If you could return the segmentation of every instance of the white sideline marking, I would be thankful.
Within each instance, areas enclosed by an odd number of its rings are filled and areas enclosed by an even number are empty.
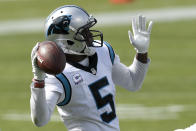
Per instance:
[[[17,121],[31,121],[30,114],[31,113],[11,113],[7,114],[1,116],[3,117],[0,117],[0,119],[8,120]],[[61,121],[60,116],[57,114],[53,114],[50,121],[55,121],[53,122],[60,121]]]
[[[163,108],[162,106],[158,107],[148,107],[141,105],[135,105],[123,104],[119,104],[121,105],[117,105],[117,114],[120,120],[159,120],[174,119],[178,119],[178,113],[181,112],[185,111],[185,110],[184,106],[178,105],[164,106]],[[7,113],[9,114],[0,115],[0,119],[6,120],[19,121],[31,121],[30,114],[31,113]],[[57,114],[53,114],[51,120],[51,121],[56,122],[61,121],[60,116]]]
[[[153,107],[148,107],[141,105],[132,105],[124,104],[126,105],[122,105],[118,106],[117,111],[117,113],[119,117],[119,119],[129,119],[133,120],[137,119],[144,120],[155,120],[172,119],[177,119],[178,117],[178,113],[183,111],[185,110],[184,106],[178,105],[165,106]]]
[[[172,8],[157,9],[149,10],[134,11],[118,12],[98,14],[93,15],[97,18],[98,22],[97,27],[108,26],[131,24],[131,19],[135,16],[139,14],[142,14],[148,18],[148,20],[152,20],[156,22],[169,22],[174,21],[185,20],[196,19],[196,7],[194,6],[190,6],[192,7]],[[38,19],[17,20],[5,21],[0,22],[0,35],[16,34],[17,33],[21,34],[22,33],[42,32],[43,32],[44,28],[44,23],[45,19],[41,18],[36,18]]]
[[[148,10],[143,10],[131,12],[118,12],[101,14],[96,16],[100,25],[108,26],[128,24],[132,24],[131,23],[132,18],[140,14],[141,14],[147,17],[148,20],[152,20],[156,22],[167,22],[185,20],[196,19],[196,6],[192,6],[192,7],[173,8],[171,8],[156,9]]]
[[[28,19],[26,20],[16,20],[12,21],[0,22],[0,35],[12,34],[19,33],[19,34],[26,33],[39,32],[43,31],[44,27],[43,28],[44,23],[44,19]]]

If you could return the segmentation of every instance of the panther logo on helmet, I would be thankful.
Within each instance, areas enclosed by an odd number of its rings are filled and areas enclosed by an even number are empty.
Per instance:
[[[71,15],[67,16],[68,15],[63,15],[65,16],[61,16],[53,20],[54,21],[50,26],[48,30],[47,36],[48,34],[48,36],[54,34],[52,33],[61,34],[69,34],[68,30],[69,32],[69,26],[71,19]]]

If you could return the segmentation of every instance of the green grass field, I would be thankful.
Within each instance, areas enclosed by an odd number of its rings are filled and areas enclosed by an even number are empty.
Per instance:
[[[137,92],[129,92],[117,86],[117,105],[124,104],[128,104],[133,105],[137,104],[142,105],[149,109],[153,109],[157,107],[166,107],[174,105],[182,107],[182,110],[173,113],[176,117],[161,119],[151,119],[150,115],[148,119],[120,119],[121,131],[171,131],[178,128],[185,128],[196,122],[196,106],[195,102],[196,98],[196,68],[196,60],[195,62],[196,55],[195,51],[196,47],[196,20],[191,20],[187,21],[169,22],[159,23],[155,23],[153,27],[149,54],[151,61],[149,71],[143,85],[143,88]],[[19,120],[13,120],[9,119],[9,114],[15,113],[22,114],[30,114],[30,107],[29,103],[30,95],[30,91],[29,87],[32,78],[30,54],[32,48],[37,41],[44,41],[44,36],[42,31],[37,33],[31,33],[14,35],[14,34],[0,36],[0,73],[1,71],[0,80],[0,131],[11,131],[15,130],[20,131],[39,131],[44,130],[51,131],[56,130],[61,131],[66,130],[62,122],[52,122],[41,128],[35,127],[31,121]],[[0,21],[31,18],[40,18],[45,17],[55,8],[64,4],[76,4],[84,7],[87,11],[95,13],[102,12],[108,12],[122,10],[131,10],[160,8],[188,6],[196,5],[196,0],[190,0],[186,1],[180,0],[136,0],[132,3],[121,5],[114,5],[104,0],[94,1],[96,0],[71,0],[67,1],[39,0],[17,0],[15,1],[0,1]],[[127,32],[131,25],[123,25],[125,26],[105,27],[100,27],[100,29],[104,34],[104,39],[110,43],[111,43],[116,52],[120,57],[122,62],[128,65],[132,62],[135,52],[133,48],[129,43]],[[162,115],[166,115],[164,111]]]

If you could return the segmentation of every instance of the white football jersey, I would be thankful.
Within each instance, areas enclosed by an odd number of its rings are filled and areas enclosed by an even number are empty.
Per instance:
[[[114,61],[115,56],[114,52],[112,48],[108,43],[104,42],[103,47],[96,48],[96,54],[89,57],[89,68],[84,67],[78,64],[72,63],[67,63],[63,72],[55,77],[60,81],[55,85],[57,86],[52,86],[49,84],[52,78],[54,76],[47,76],[50,77],[46,79],[46,85],[45,89],[51,91],[56,91],[62,94],[58,104],[58,110],[67,128],[72,131],[115,131],[119,131],[119,123],[118,119],[116,115],[115,106],[115,92],[116,94],[115,86],[112,80],[112,65]]]

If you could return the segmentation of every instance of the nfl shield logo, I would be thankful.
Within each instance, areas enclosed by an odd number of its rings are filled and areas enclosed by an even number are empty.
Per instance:
[[[76,85],[82,82],[83,80],[80,74],[78,73],[73,75],[73,80]]]

